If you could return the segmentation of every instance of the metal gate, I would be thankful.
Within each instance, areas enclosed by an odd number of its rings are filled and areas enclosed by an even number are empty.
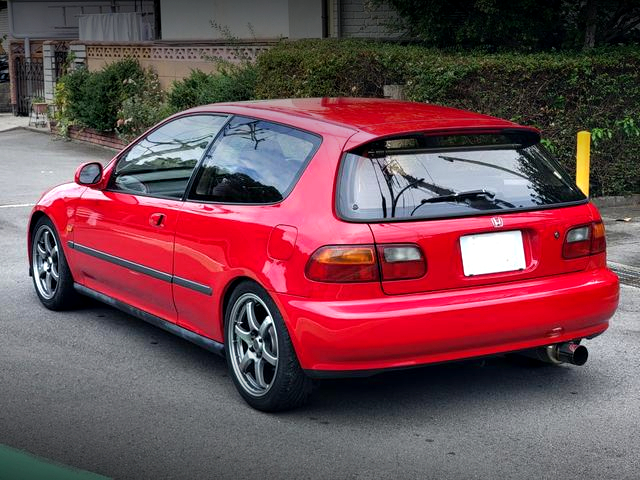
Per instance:
[[[17,98],[16,111],[16,115],[29,116],[32,98],[37,97],[44,97],[44,81],[43,62],[41,58],[33,58],[29,59],[22,57],[18,57],[14,60],[16,84],[16,94]]]

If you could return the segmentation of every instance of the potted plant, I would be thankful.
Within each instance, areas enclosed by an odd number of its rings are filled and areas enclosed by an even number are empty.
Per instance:
[[[43,97],[39,96],[34,96],[36,97],[32,97],[31,103],[33,110],[37,115],[41,115],[46,113],[48,108],[48,104],[45,101]]]

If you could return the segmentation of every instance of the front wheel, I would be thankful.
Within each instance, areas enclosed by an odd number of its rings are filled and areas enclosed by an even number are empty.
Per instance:
[[[225,347],[227,361],[236,387],[247,403],[258,410],[267,411],[277,411],[293,408],[304,404],[310,395],[311,381],[301,369],[281,314],[267,292],[255,283],[247,281],[242,283],[234,290],[225,313]]]
[[[69,308],[75,304],[77,296],[73,286],[73,280],[66,259],[53,223],[47,217],[43,217],[35,224],[31,241],[31,256],[33,280],[36,292],[42,304],[50,310],[61,310]]]

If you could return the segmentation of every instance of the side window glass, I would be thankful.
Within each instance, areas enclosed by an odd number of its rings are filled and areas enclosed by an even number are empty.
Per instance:
[[[166,124],[155,130],[132,147],[118,162],[110,182],[110,189],[131,193],[163,197],[181,198],[185,191],[192,172],[208,146],[225,122],[228,117],[213,115],[195,115],[179,118]]]
[[[321,142],[321,137],[289,127],[264,121],[242,117],[236,117],[228,123],[205,159],[196,179],[195,188],[189,198],[224,203],[273,203],[284,199],[292,189],[307,162],[314,154]]]

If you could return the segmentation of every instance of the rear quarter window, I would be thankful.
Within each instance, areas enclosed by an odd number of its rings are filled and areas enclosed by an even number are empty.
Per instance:
[[[291,127],[261,120],[242,117],[236,117],[227,124],[207,155],[196,178],[194,188],[189,198],[204,201],[224,203],[245,203],[250,204],[275,203],[284,199],[292,189],[297,179],[301,174],[306,164],[314,154],[321,142],[320,137]]]

